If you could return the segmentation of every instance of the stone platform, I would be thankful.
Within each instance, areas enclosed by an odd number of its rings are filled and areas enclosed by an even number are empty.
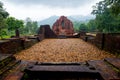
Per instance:
[[[14,68],[12,72],[7,75],[3,80],[67,80],[65,79],[70,80],[120,80],[120,58],[107,58],[103,60],[96,60],[84,62],[70,63],[48,63],[36,62],[22,61]]]

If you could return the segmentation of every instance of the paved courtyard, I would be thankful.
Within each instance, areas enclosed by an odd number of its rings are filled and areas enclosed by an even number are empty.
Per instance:
[[[85,42],[83,40],[79,39],[76,39],[72,38],[70,39],[46,39],[41,42],[38,43],[28,49],[22,51],[16,54],[15,53],[15,57],[18,59],[27,60],[33,61],[46,62],[81,62],[91,60],[98,60],[106,58],[115,57],[115,56],[109,53],[102,50],[100,50],[93,45]]]

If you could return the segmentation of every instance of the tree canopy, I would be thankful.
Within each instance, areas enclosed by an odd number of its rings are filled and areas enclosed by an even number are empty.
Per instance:
[[[120,20],[120,14],[119,16],[120,12],[120,0],[103,0],[105,1],[101,1],[94,6],[93,5],[93,9],[92,14],[95,15],[96,15],[95,21],[97,29],[100,31],[98,32],[104,32],[111,33],[115,32],[113,33],[118,32],[120,32],[120,26],[119,28]]]
[[[77,26],[79,25],[79,29],[75,27],[75,29],[80,30],[78,31],[83,30],[83,31],[85,30],[87,32],[95,32],[93,31],[108,33],[119,33],[120,31],[120,0],[105,0],[101,1],[97,3],[95,3],[97,4],[93,6],[93,11],[90,13],[96,16],[96,18],[92,20],[91,19],[88,23],[84,22],[86,23],[79,23],[81,22],[77,23],[76,22],[74,23],[76,27]]]
[[[6,20],[6,19],[9,15],[9,13],[3,8],[3,4],[0,0],[0,35],[1,39],[3,34],[4,36],[6,33],[5,27],[6,28],[7,27]]]
[[[38,25],[37,21],[33,21],[29,18],[26,19],[26,21],[21,20],[17,19],[14,17],[10,17],[8,12],[3,8],[3,4],[0,0],[0,39],[5,35],[7,36],[11,36],[15,35],[15,30],[19,30],[22,35],[25,35],[36,34],[37,28],[38,30],[38,26],[37,23]]]
[[[8,17],[6,21],[6,22],[8,26],[8,30],[14,30],[19,29],[19,28],[24,26],[24,22],[21,20],[16,19],[13,17]]]
[[[28,30],[26,32],[29,34],[35,34],[36,33],[38,28],[38,24],[37,21],[32,21],[29,17],[25,19],[27,20],[24,22],[26,22],[25,25],[25,30]]]

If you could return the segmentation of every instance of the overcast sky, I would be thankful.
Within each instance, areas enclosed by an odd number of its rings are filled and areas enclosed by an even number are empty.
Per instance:
[[[18,19],[22,19],[24,20],[28,17],[29,17],[33,20],[42,20],[49,17],[54,15],[59,16],[63,15],[67,16],[74,15],[84,15],[82,16],[90,15],[90,14],[92,10],[92,6],[99,2],[101,0],[0,0],[2,3],[3,1],[4,7],[6,10],[7,11],[9,12],[10,16],[12,16]]]

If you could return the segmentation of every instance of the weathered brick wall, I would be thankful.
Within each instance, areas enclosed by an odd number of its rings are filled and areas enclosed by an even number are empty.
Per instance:
[[[95,36],[89,35],[87,35],[87,40],[86,41],[93,44],[95,43]]]
[[[113,53],[120,53],[120,34],[114,33],[110,33],[112,34],[105,34],[104,46],[104,50],[105,50],[109,51]]]
[[[43,36],[39,36],[35,37],[37,36],[33,37],[21,38],[12,38],[5,40],[0,41],[0,53],[3,54],[15,54],[17,52],[30,47],[36,43],[40,41],[38,38],[42,39]]]
[[[104,34],[102,33],[97,33],[95,39],[94,38],[94,43],[92,43],[98,47],[98,48],[103,49],[104,44],[103,40],[104,41],[103,37],[104,39]]]
[[[44,34],[37,34],[39,35],[34,35],[36,36],[38,41],[42,41],[45,37],[44,38]]]
[[[4,42],[1,42],[0,45],[0,53],[11,54],[13,54],[17,52],[18,51],[22,50],[21,41],[22,40],[15,38],[17,39],[10,39]]]
[[[47,38],[57,38],[57,36],[52,30],[49,25],[41,25],[40,28],[41,26],[40,30],[41,28],[40,33],[41,31],[43,35],[44,33],[44,37]]]
[[[38,40],[37,38],[33,39],[28,39],[24,40],[22,44],[24,45],[22,46],[24,50],[25,49],[30,47],[39,41]]]
[[[92,40],[93,43],[91,44],[93,44],[98,47],[98,48],[103,49],[110,52],[115,53],[120,53],[120,34],[116,33],[97,33],[96,37],[94,37],[96,38]],[[88,41],[89,43],[89,38]]]
[[[120,33],[97,33],[95,37],[94,36],[90,36],[82,34],[80,37],[82,39],[87,42],[91,43],[98,47],[98,48],[103,49],[110,52],[115,53],[120,53]]]

